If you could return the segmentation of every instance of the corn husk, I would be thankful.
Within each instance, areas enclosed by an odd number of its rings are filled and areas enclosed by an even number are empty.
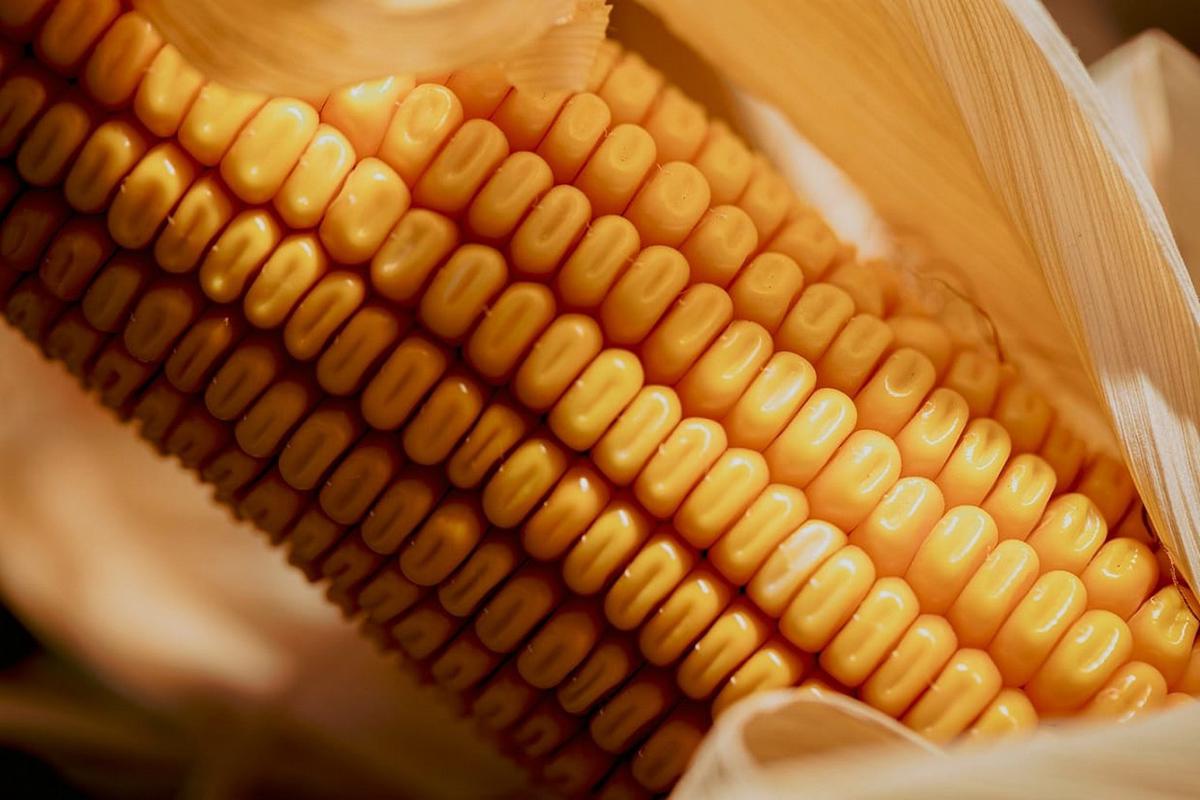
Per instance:
[[[1200,59],[1164,32],[1153,30],[1139,36],[1110,53],[1094,65],[1091,70],[1114,125],[1133,150],[1159,197],[1194,285],[1200,288],[1200,231],[1195,223],[1200,217],[1200,154],[1194,144],[1200,136]]]
[[[135,0],[134,4],[189,60],[215,79],[240,88],[312,98],[342,85],[395,73],[439,74],[468,64],[504,61],[513,80],[532,89],[581,89],[608,22],[608,8],[604,0],[259,0],[250,3],[243,0]]]

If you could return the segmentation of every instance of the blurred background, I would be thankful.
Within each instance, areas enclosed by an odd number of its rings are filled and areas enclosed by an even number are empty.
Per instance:
[[[140,797],[523,796],[523,774],[494,756],[450,701],[430,693],[367,642],[267,543],[208,502],[204,488],[179,469],[163,469],[162,461],[81,394],[66,374],[46,364],[10,330],[0,330],[0,617],[0,786],[9,797]],[[1200,53],[1200,3],[1195,0],[1046,0],[1046,6],[1089,65],[1144,30],[1162,29],[1192,51]],[[716,108],[725,107],[721,88],[691,54],[661,49],[680,84]],[[612,30],[630,43],[662,41],[657,22],[629,0],[615,0]]]

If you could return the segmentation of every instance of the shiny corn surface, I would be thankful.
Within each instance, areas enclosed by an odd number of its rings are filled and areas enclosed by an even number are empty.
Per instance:
[[[1087,449],[1052,405],[962,331],[921,311],[886,267],[861,264],[759,154],[671,86],[638,56],[606,45],[583,94],[517,92],[491,67],[429,78],[387,77],[316,98],[271,98],[206,82],[140,15],[115,0],[22,0],[0,8],[0,297],[5,318],[161,450],[199,473],[222,503],[261,529],[379,643],[455,697],[505,751],[558,792],[636,798],[669,790],[714,716],[753,692],[814,682],[852,694],[938,742],[1019,735],[1056,716],[1131,718],[1200,693],[1197,621],[1161,566],[1128,475],[1119,461]]]

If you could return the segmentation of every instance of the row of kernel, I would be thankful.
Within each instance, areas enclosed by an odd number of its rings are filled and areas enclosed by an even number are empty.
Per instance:
[[[138,21],[135,19],[130,19],[130,23],[127,24],[130,25],[130,29],[134,31],[133,25]],[[252,137],[246,137],[249,138],[254,138]],[[283,114],[283,112],[280,113]],[[258,154],[261,155],[263,154]],[[1036,416],[1038,415],[1033,415]]]

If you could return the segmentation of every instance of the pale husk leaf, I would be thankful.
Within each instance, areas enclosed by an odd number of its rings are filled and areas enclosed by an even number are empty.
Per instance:
[[[135,6],[155,23],[166,39],[206,74],[228,85],[275,94],[314,97],[342,85],[395,73],[441,74],[468,65],[513,59],[523,85],[538,89],[581,88],[596,48],[603,37],[608,12],[602,0],[254,0],[204,0],[135,0]]]

